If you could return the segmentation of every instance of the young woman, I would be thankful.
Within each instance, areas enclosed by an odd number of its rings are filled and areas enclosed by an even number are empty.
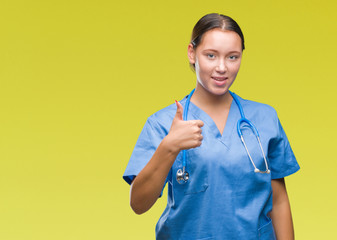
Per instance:
[[[271,240],[294,239],[294,234],[291,213],[285,185],[284,177],[294,173],[300,169],[274,109],[267,105],[243,99],[228,90],[234,81],[239,70],[244,48],[244,37],[238,24],[230,17],[218,14],[208,14],[199,20],[193,30],[191,42],[188,46],[188,59],[196,74],[196,88],[185,98],[157,112],[149,117],[139,137],[123,177],[131,186],[131,207],[138,214],[142,214],[151,208],[161,194],[163,188],[168,182],[168,203],[156,226],[156,239],[260,239]]]

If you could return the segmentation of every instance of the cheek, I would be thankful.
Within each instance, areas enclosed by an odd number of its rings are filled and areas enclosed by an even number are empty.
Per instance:
[[[197,59],[194,64],[195,68],[195,71],[197,75],[200,71],[199,61]]]
[[[209,65],[205,64],[205,62],[197,60],[195,64],[195,71],[197,79],[197,80],[200,84],[204,86],[204,85],[207,80],[209,75],[211,75],[211,71]]]
[[[207,73],[212,72],[212,71],[214,67],[211,62],[201,60],[201,61],[198,62],[198,66],[200,73]]]
[[[200,70],[200,67],[199,62],[200,61],[196,60],[195,65],[195,73],[197,77],[197,78],[200,82],[200,74],[202,74],[202,70]]]
[[[231,68],[231,72],[235,74],[237,74],[240,68],[240,63],[236,63],[232,65]]]

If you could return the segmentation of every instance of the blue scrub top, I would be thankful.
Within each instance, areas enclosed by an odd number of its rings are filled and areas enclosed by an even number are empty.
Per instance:
[[[186,169],[190,175],[189,181],[185,184],[179,184],[176,180],[176,171],[182,168],[182,151],[177,157],[167,177],[168,189],[168,198],[166,207],[156,226],[156,239],[236,239],[240,240],[261,239],[269,240],[276,239],[269,213],[272,209],[272,195],[271,180],[285,177],[298,171],[299,167],[282,126],[274,109],[268,105],[242,99],[238,96],[246,117],[255,125],[259,132],[263,149],[267,156],[271,174],[256,173],[238,136],[236,129],[237,122],[240,118],[240,112],[234,100],[232,102],[224,131],[221,135],[216,125],[210,116],[191,102],[189,107],[188,120],[199,119],[205,123],[202,128],[203,140],[201,146],[196,148],[187,150]],[[161,141],[169,132],[173,118],[176,112],[176,105],[172,104],[149,117],[140,135],[123,176],[124,180],[130,184],[151,158]],[[248,148],[257,168],[265,170],[264,160],[254,133],[242,123],[242,132]],[[183,107],[186,101],[186,97],[180,101]]]

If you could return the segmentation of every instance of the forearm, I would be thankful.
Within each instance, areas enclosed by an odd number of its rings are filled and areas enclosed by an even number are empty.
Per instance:
[[[202,141],[201,128],[204,124],[201,120],[195,120],[183,121],[183,106],[178,102],[176,102],[177,107],[177,111],[172,123],[169,133],[161,142],[150,160],[134,180],[131,187],[130,200],[130,204],[135,213],[141,214],[149,210],[159,197],[168,174],[180,150],[194,148],[200,146]]]
[[[130,204],[135,213],[141,214],[149,210],[156,201],[160,195],[163,187],[165,183],[166,178],[179,152],[179,149],[174,149],[165,137],[148,163],[143,169],[137,176],[134,180],[131,186],[130,199]]]
[[[293,224],[290,205],[283,178],[280,180],[271,180],[275,182],[272,184],[273,188],[273,209],[271,213],[271,216],[277,240],[294,240],[294,233]]]

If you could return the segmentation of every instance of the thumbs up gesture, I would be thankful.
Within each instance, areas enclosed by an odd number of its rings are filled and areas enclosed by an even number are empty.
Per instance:
[[[200,146],[203,138],[201,133],[202,133],[201,127],[205,124],[200,120],[195,120],[183,121],[183,108],[180,103],[176,101],[177,110],[174,118],[173,119],[171,127],[167,138],[170,139],[175,149],[181,150],[193,148]]]

